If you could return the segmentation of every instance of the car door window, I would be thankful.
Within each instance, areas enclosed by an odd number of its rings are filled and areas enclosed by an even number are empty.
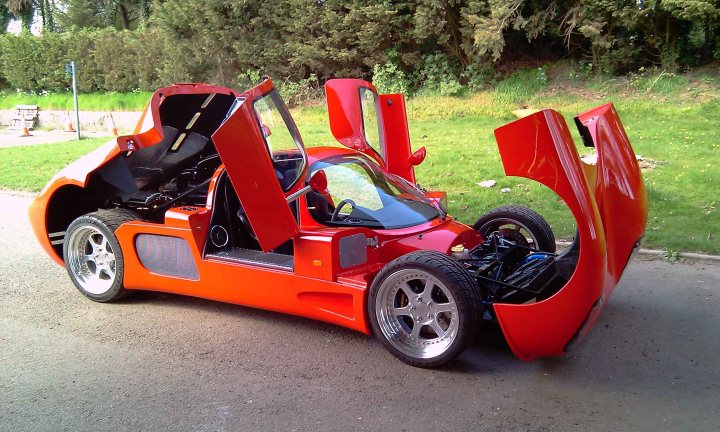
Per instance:
[[[383,148],[382,143],[382,138],[383,134],[379,103],[379,99],[376,93],[370,89],[362,86],[359,91],[361,103],[361,107],[363,122],[363,130],[367,144],[379,155],[383,157],[381,149]]]
[[[275,89],[253,102],[253,106],[261,131],[274,165],[277,177],[285,192],[299,179],[305,165],[305,156],[300,135],[285,105]]]

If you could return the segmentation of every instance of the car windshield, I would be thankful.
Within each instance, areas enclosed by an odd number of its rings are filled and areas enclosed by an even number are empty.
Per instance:
[[[364,226],[373,228],[388,229],[408,227],[421,224],[440,216],[441,212],[416,187],[400,177],[382,171],[376,163],[361,155],[331,157],[317,162],[311,167],[310,174],[322,169],[327,177],[328,186],[325,194],[312,192],[308,197],[308,204],[311,214],[319,222],[331,225],[356,226]]]

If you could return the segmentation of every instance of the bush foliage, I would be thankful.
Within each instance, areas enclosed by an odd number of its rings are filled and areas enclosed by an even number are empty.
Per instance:
[[[335,76],[372,77],[387,91],[422,91],[446,96],[458,94],[466,85],[477,90],[496,78],[495,70],[508,70],[507,64],[535,67],[565,57],[582,63],[586,74],[622,74],[656,66],[668,73],[720,59],[720,8],[716,0],[451,0],[410,0],[270,0],[263,2],[216,0],[109,0],[101,2],[86,0],[63,0],[64,8],[55,8],[53,2],[11,2],[26,8],[11,11],[29,28],[28,17],[42,16],[43,35],[35,36],[26,31],[18,35],[0,35],[0,86],[23,90],[64,90],[69,86],[63,63],[75,59],[79,65],[79,86],[82,92],[148,90],[176,81],[197,81],[236,86],[257,70],[275,77],[300,99],[307,97],[313,86]],[[4,31],[9,18],[9,2],[0,2],[0,32]],[[40,14],[30,10],[38,4],[44,5]]]

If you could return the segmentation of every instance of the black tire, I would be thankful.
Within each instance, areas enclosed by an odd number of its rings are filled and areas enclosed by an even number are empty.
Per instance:
[[[481,315],[479,290],[473,277],[458,261],[442,253],[434,251],[416,251],[397,258],[386,265],[373,280],[367,299],[367,307],[373,335],[396,357],[413,366],[428,368],[440,366],[456,358],[473,338]],[[407,295],[405,289],[397,286],[420,290]],[[425,282],[422,290],[419,281],[424,278]],[[407,302],[403,307],[403,297]],[[406,313],[393,313],[402,310]]]
[[[140,219],[136,213],[122,209],[112,209],[110,210],[101,210],[78,217],[67,227],[63,251],[65,266],[72,281],[82,294],[94,301],[101,302],[108,302],[116,300],[124,296],[126,292],[123,286],[124,266],[123,253],[114,232],[123,223]]]
[[[556,251],[555,238],[551,228],[544,218],[534,211],[526,207],[513,205],[496,208],[490,211],[478,219],[473,228],[481,233],[486,238],[491,234],[496,232],[508,239],[539,250],[552,253]],[[531,241],[527,240],[527,235],[531,237]],[[528,234],[523,234],[523,229]]]

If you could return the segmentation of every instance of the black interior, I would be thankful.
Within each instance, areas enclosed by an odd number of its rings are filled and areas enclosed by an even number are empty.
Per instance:
[[[184,137],[179,130],[171,126],[163,126],[163,140],[158,144],[140,149],[126,159],[126,163],[135,182],[137,189],[141,190],[151,188],[155,188],[175,176],[190,163],[199,161],[199,157],[207,147],[213,147],[207,145],[209,138],[194,132],[184,132]],[[172,147],[182,138],[178,148],[172,151]]]
[[[306,196],[308,206],[308,210],[314,219],[319,222],[326,224],[330,222],[332,215],[335,210],[335,208],[323,194],[311,190]]]
[[[115,188],[117,204],[142,212],[149,218],[160,217],[168,202],[183,205],[203,205],[207,195],[206,183],[221,163],[211,136],[224,120],[235,99],[235,95],[211,94],[184,94],[167,96],[160,105],[159,110],[163,133],[160,143],[120,155],[101,168],[99,175],[108,184]]]
[[[134,209],[148,219],[161,221],[168,206],[204,206],[207,199],[210,179],[222,162],[210,137],[221,125],[235,100],[234,95],[189,94],[168,96],[161,104],[159,111],[164,136],[159,143],[120,155],[102,167],[98,174],[106,184],[114,188],[118,206]],[[204,251],[205,255],[216,254],[216,258],[247,260],[259,263],[273,263],[284,268],[292,267],[293,244],[290,240],[269,253],[263,253],[236,193],[225,172],[218,178],[209,232]],[[283,188],[287,189],[295,182],[304,163],[303,155],[298,151],[290,151],[273,155],[273,162],[278,180]],[[296,202],[290,205],[297,219]]]
[[[247,249],[260,250],[260,245],[256,239],[243,208],[232,185],[226,173],[223,173],[219,179],[215,189],[219,192],[214,195],[213,212],[210,225],[211,229],[217,226],[222,228],[227,234],[227,242],[216,239],[210,238],[206,244],[205,251],[207,253],[215,252],[227,247],[239,247]]]
[[[303,173],[299,172],[303,167],[304,163],[303,156],[298,149],[297,151],[277,152],[272,155],[272,160],[276,176],[283,190],[286,191],[298,180],[298,176]]]
[[[219,192],[214,196],[213,209],[208,236],[205,247],[205,254],[215,254],[219,252],[235,249],[261,251],[261,248],[237,195],[226,173],[222,173],[215,189]],[[272,251],[273,254],[293,255],[293,247],[292,240],[289,240]],[[291,208],[297,219],[296,202],[291,203]]]

